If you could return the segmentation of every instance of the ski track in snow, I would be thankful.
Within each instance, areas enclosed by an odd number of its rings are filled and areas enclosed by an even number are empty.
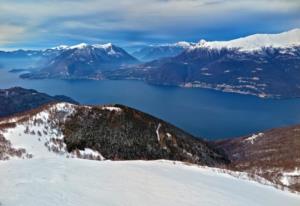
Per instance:
[[[161,123],[159,123],[157,128],[156,131],[157,139],[159,143],[160,141],[160,135],[159,130],[161,126]]]

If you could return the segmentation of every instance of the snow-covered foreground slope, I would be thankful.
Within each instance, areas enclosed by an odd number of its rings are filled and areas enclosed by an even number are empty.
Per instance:
[[[22,205],[27,206],[50,205],[79,206],[86,205],[90,206],[97,205],[164,205],[181,206],[193,205],[197,206],[228,205],[232,206],[239,205],[249,205],[253,206],[258,205],[271,206],[281,205],[298,206],[300,202],[300,196],[279,190],[253,182],[238,179],[228,175],[215,172],[211,169],[194,166],[188,166],[178,162],[174,163],[169,161],[126,161],[122,162],[102,161],[94,161],[75,159],[55,158],[37,159],[26,160],[13,160],[0,163],[0,201],[2,206],[15,206]]]

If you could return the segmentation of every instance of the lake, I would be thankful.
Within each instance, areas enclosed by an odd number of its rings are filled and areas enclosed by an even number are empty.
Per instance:
[[[198,88],[192,89],[173,87],[155,86],[139,81],[130,81],[124,80],[120,81],[116,81],[107,80],[103,81],[81,80],[26,80],[18,78],[18,74],[14,73],[10,73],[5,69],[0,69],[0,88],[8,88],[14,86],[21,86],[25,88],[33,89],[53,95],[61,94],[69,96],[83,104],[100,104],[115,103],[124,104],[138,109],[153,115],[169,122],[195,135],[209,139],[217,139],[247,135],[270,128],[300,123],[300,99],[276,100],[262,99],[252,96],[248,96]]]

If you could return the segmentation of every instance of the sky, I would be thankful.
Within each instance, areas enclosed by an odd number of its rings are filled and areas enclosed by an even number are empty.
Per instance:
[[[5,49],[25,48],[29,49],[38,48],[48,48],[63,44],[71,45],[83,42],[92,44],[111,42],[130,50],[150,44],[172,43],[179,41],[188,41],[197,42],[201,39],[210,40],[227,40],[256,33],[277,33],[295,28],[300,28],[300,0],[0,0],[0,48]]]

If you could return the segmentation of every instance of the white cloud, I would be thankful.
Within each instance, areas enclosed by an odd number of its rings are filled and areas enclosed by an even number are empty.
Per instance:
[[[41,0],[2,0],[0,8],[0,22],[5,22],[5,26],[0,23],[0,28],[9,27],[0,37],[0,44],[5,44],[20,40],[20,33],[24,34],[24,42],[28,37],[32,37],[31,32],[36,34],[33,36],[43,35],[43,31],[50,32],[54,35],[60,34],[65,30],[82,28],[83,29],[108,31],[121,30],[143,31],[164,30],[174,26],[175,23],[179,30],[180,26],[191,25],[195,24],[204,26],[213,24],[220,25],[233,22],[238,15],[249,12],[255,13],[289,15],[294,12],[295,13],[300,12],[300,4],[299,0],[122,0],[118,1],[106,0],[49,0],[45,1]],[[76,35],[69,32],[71,31],[66,31],[66,35]]]
[[[12,43],[19,40],[23,38],[25,34],[25,29],[23,27],[10,25],[0,25],[0,46],[1,44],[3,45],[7,44]]]

